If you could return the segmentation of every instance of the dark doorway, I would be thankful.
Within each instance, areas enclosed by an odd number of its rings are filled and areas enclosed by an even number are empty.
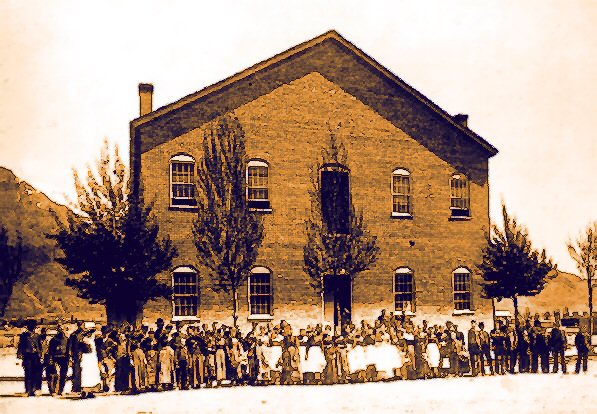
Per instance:
[[[328,320],[330,320],[333,312],[333,320],[334,326],[344,327],[351,322],[352,312],[352,284],[349,276],[345,275],[340,276],[326,276],[324,279],[324,293],[325,307]]]

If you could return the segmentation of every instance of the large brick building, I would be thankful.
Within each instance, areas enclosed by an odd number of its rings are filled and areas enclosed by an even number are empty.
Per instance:
[[[134,195],[153,203],[162,231],[171,237],[180,251],[173,270],[161,276],[175,287],[173,301],[159,300],[146,305],[145,318],[165,317],[179,319],[230,320],[231,303],[228,295],[216,293],[196,257],[192,233],[194,214],[192,189],[205,128],[209,122],[228,112],[239,118],[247,138],[249,199],[252,206],[265,216],[265,237],[253,275],[239,294],[239,322],[285,319],[299,323],[332,322],[340,309],[357,321],[376,317],[382,308],[411,312],[426,320],[483,318],[491,314],[491,303],[481,298],[475,266],[480,261],[485,232],[489,227],[488,161],[498,150],[467,127],[466,115],[450,115],[334,31],[332,31],[279,54],[229,78],[158,109],[152,111],[152,85],[140,84],[141,116],[131,122],[131,163]],[[372,269],[357,276],[354,281],[339,282],[320,295],[311,286],[303,268],[303,249],[306,239],[305,223],[310,211],[311,168],[319,159],[322,149],[328,141],[332,127],[348,151],[351,201],[362,210],[371,232],[377,236],[381,254]]]

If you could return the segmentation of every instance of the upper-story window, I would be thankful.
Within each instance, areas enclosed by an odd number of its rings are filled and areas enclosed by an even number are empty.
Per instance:
[[[460,267],[453,271],[453,293],[454,309],[457,311],[472,311],[472,281],[471,272],[466,268]]]
[[[451,195],[451,217],[470,217],[471,214],[470,209],[470,191],[469,182],[466,176],[460,173],[454,173],[450,179]]]
[[[410,172],[404,169],[395,169],[392,174],[392,184],[391,188],[392,192],[393,206],[392,215],[397,217],[404,216],[411,216],[412,214],[411,176]]]
[[[394,283],[395,311],[401,311],[405,312],[409,311],[414,312],[415,299],[414,276],[413,272],[410,268],[402,267],[395,271]]]
[[[269,210],[271,207],[269,197],[269,166],[266,162],[258,160],[252,160],[248,162],[247,171],[247,192],[248,208],[255,210]]]
[[[196,317],[198,314],[199,290],[198,276],[197,272],[194,268],[183,266],[175,269],[172,273],[173,301],[173,317]]]
[[[195,196],[195,179],[194,175],[195,167],[195,158],[185,154],[180,154],[171,158],[170,163],[170,180],[171,206],[182,206],[193,207],[197,205],[197,202]]]

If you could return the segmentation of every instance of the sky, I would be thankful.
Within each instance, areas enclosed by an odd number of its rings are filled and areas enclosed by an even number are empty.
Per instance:
[[[119,146],[123,154],[128,154],[129,121],[139,115],[138,82],[154,83],[154,108],[167,104],[329,30],[335,30],[450,113],[469,113],[469,127],[498,148],[500,153],[490,161],[490,200],[492,221],[500,225],[501,201],[528,229],[536,248],[544,248],[562,270],[577,272],[565,244],[597,217],[597,28],[597,1],[368,1],[222,1],[214,2],[148,1],[0,1],[0,163],[59,203],[74,198],[73,169],[82,170],[98,157],[105,137]]]

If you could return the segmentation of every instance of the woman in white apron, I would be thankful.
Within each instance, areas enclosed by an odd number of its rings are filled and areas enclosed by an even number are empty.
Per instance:
[[[97,354],[95,344],[95,330],[84,336],[83,340],[90,352],[83,353],[81,365],[82,367],[82,387],[87,389],[91,388],[100,391],[101,387],[101,379]]]
[[[427,362],[431,371],[433,377],[435,378],[439,377],[439,369],[441,360],[440,353],[437,341],[434,335],[430,336],[427,344],[425,353]]]

